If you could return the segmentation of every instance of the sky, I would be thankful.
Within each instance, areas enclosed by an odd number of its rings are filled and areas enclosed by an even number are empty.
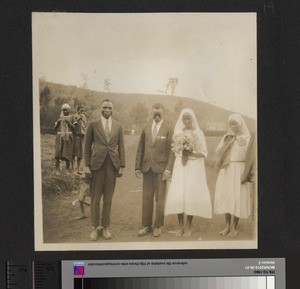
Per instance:
[[[169,78],[178,78],[175,95],[193,98],[255,118],[257,109],[257,67],[256,44],[256,13],[151,13],[140,14],[134,13],[105,14],[61,13],[33,13],[33,65],[35,82],[40,78],[52,82],[75,85],[80,87],[84,85],[91,90],[104,91],[104,79],[110,79],[112,92],[161,94],[165,89]]]

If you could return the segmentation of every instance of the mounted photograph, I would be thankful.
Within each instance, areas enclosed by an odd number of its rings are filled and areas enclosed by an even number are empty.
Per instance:
[[[33,12],[32,18],[34,185],[35,251],[100,250],[161,250],[258,249],[258,241],[257,136],[257,32],[256,13],[54,13]]]

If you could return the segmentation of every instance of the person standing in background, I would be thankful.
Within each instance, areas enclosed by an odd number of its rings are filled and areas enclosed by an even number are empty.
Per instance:
[[[56,169],[59,170],[60,168],[60,161],[63,160],[66,162],[66,169],[69,170],[71,163],[73,167],[73,133],[75,128],[73,123],[74,119],[72,115],[70,115],[71,108],[69,104],[66,103],[62,105],[59,119],[55,123],[54,128],[57,132],[55,145],[55,149]]]
[[[87,127],[89,122],[84,112],[86,110],[85,109],[83,105],[79,105],[77,109],[77,112],[74,117],[74,123],[73,123],[75,128],[74,131],[74,140],[73,159],[73,163],[75,163],[75,158],[77,158],[77,173],[81,175],[81,161],[83,157],[84,138],[85,136]]]

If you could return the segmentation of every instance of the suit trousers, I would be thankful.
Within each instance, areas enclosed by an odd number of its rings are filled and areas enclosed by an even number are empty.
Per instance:
[[[99,226],[100,210],[100,200],[103,195],[103,203],[101,223],[102,226],[109,227],[110,223],[110,217],[112,201],[113,196],[116,182],[117,172],[116,168],[113,164],[109,155],[107,155],[105,160],[102,166],[97,170],[92,172],[92,176],[90,185],[91,189],[90,188],[91,196],[91,206],[92,226],[96,228]]]
[[[162,180],[163,174],[156,174],[150,169],[149,171],[143,174],[143,187],[142,210],[142,226],[152,226],[153,213],[154,203],[154,198],[155,196],[156,206],[155,210],[156,212],[154,226],[158,228],[164,225],[164,211],[166,191],[166,182]]]

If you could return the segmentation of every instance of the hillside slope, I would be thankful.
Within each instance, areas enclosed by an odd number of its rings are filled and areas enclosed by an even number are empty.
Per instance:
[[[208,103],[203,102],[195,99],[184,97],[166,95],[162,95],[118,93],[113,92],[109,93],[94,91],[87,89],[77,87],[43,81],[40,81],[40,95],[46,89],[50,92],[48,104],[49,109],[54,109],[57,115],[60,108],[58,107],[62,101],[69,102],[74,110],[79,103],[85,104],[87,112],[99,108],[101,101],[106,98],[109,98],[115,105],[116,110],[123,111],[129,113],[138,103],[142,104],[150,111],[153,104],[159,102],[165,106],[166,110],[166,116],[169,117],[172,122],[176,119],[180,110],[186,107],[192,108],[196,114],[200,125],[203,130],[207,128],[209,123],[214,122],[221,122],[226,124],[228,117],[232,112]],[[254,131],[256,128],[256,122],[254,119],[244,116],[245,121],[250,131]]]

